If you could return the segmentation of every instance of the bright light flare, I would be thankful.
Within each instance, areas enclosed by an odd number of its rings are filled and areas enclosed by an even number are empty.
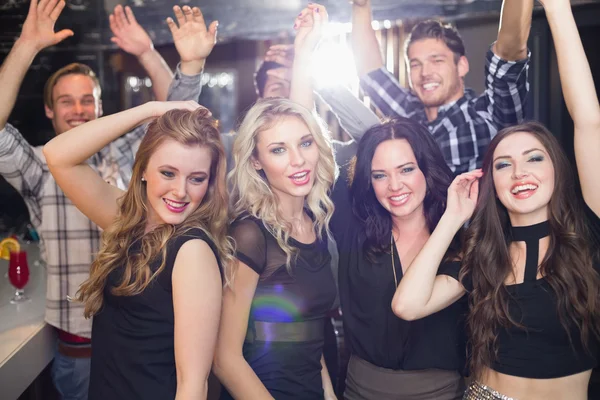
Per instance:
[[[339,85],[350,86],[354,86],[357,80],[357,75],[353,55],[348,43],[346,43],[344,34],[340,35],[337,31],[338,34],[326,37],[315,51],[311,65],[311,73],[317,87],[329,87]]]

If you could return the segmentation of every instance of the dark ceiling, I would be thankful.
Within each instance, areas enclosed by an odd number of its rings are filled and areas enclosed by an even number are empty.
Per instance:
[[[171,0],[67,0],[67,7],[59,20],[57,28],[67,27],[74,30],[76,35],[60,46],[72,48],[82,46],[91,47],[112,47],[107,19],[107,14],[118,4],[131,5],[138,20],[150,33],[157,45],[165,44],[171,41],[170,33],[164,21],[166,17],[171,16],[173,4],[200,6],[207,20],[219,19],[219,40],[229,40],[233,38],[266,39],[281,35],[292,34],[292,25],[295,17],[308,1],[302,0],[184,0],[178,2]],[[467,15],[479,15],[499,12],[502,0],[372,0],[374,19],[382,21],[433,16],[455,18]],[[8,51],[18,34],[27,11],[29,0],[0,0],[0,51]],[[348,0],[321,0],[329,12],[331,22],[350,22],[351,5]],[[593,0],[574,0],[573,2],[588,2]]]
[[[67,6],[57,24],[57,29],[67,27],[75,31],[76,36],[63,45],[68,47],[91,46],[112,47],[106,15],[118,4],[131,5],[138,20],[150,33],[157,46],[171,42],[170,33],[164,21],[166,17],[171,16],[173,4],[200,6],[207,20],[219,19],[219,40],[229,40],[233,38],[266,39],[292,32],[292,25],[295,17],[308,1],[301,0],[206,0],[196,1],[184,0],[177,2],[165,0],[67,0]],[[374,18],[382,21],[416,17],[467,14],[500,11],[501,0],[372,0],[374,14]],[[8,51],[19,32],[28,8],[29,0],[0,0],[0,50]],[[331,22],[350,22],[351,4],[345,0],[323,0],[322,3],[328,8]]]

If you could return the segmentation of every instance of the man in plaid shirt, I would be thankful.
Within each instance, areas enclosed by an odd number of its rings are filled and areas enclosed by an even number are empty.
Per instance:
[[[68,30],[54,33],[54,24],[65,5],[64,1],[54,0],[41,1],[39,5],[33,0],[21,34],[0,69],[0,93],[4,94],[0,107],[0,173],[23,197],[28,207],[32,221],[41,236],[41,252],[47,264],[47,285],[46,322],[57,328],[59,340],[52,370],[53,380],[63,399],[86,399],[89,378],[91,322],[83,317],[83,304],[69,301],[69,296],[74,296],[82,282],[88,278],[90,265],[99,249],[101,231],[72,204],[59,188],[49,171],[42,153],[42,146],[32,147],[7,120],[15,102],[20,85],[32,61],[38,52],[74,34]],[[199,98],[201,71],[207,54],[201,59],[191,57],[208,37],[205,26],[185,19],[183,13],[192,15],[188,6],[176,13],[181,24],[189,23],[186,30],[181,29],[174,39],[181,61],[174,76],[160,55],[155,51],[148,35],[136,21],[130,9],[117,6],[114,15],[110,15],[110,25],[115,36],[113,40],[120,48],[136,56],[152,79],[155,94],[158,99],[195,100]],[[46,116],[51,119],[56,135],[88,121],[101,116],[100,84],[92,70],[83,64],[71,64],[59,70],[47,81],[44,93]],[[111,144],[88,160],[89,164],[108,181],[125,189],[130,179],[135,153],[145,132],[145,127],[139,127]]]
[[[486,148],[499,129],[521,122],[524,118],[524,108],[529,87],[527,79],[529,54],[527,44],[531,23],[533,0],[504,0],[497,42],[492,45],[486,55],[485,92],[477,97],[472,90],[465,89],[463,78],[470,69],[462,40],[455,28],[432,20],[421,22],[415,26],[406,42],[405,57],[409,73],[410,91],[400,85],[396,78],[385,69],[375,33],[371,26],[370,0],[353,0],[353,26],[352,41],[358,73],[361,78],[361,87],[385,116],[400,116],[415,119],[425,125],[439,145],[448,165],[456,175],[480,167]]]

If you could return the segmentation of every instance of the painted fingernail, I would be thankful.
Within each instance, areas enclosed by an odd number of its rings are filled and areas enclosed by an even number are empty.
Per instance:
[[[318,14],[319,12],[319,8],[316,8],[315,10]]]

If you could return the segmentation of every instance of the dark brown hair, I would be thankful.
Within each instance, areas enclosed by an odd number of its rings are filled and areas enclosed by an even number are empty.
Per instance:
[[[443,24],[437,20],[427,20],[421,22],[414,26],[405,43],[405,57],[408,61],[408,51],[411,44],[419,40],[431,38],[443,41],[448,48],[454,53],[454,60],[456,64],[461,56],[466,56],[465,47],[462,39],[459,33],[455,27],[449,24]]]
[[[52,108],[53,104],[52,92],[58,81],[58,80],[64,76],[73,74],[78,75],[82,75],[90,77],[93,81],[100,97],[101,89],[100,82],[93,70],[87,65],[79,63],[71,63],[52,74],[45,84],[43,97],[44,103],[47,107]]]
[[[541,142],[554,166],[555,176],[555,185],[548,207],[550,230],[550,244],[540,266],[540,271],[556,295],[559,318],[571,341],[571,328],[579,328],[582,343],[585,349],[591,334],[600,337],[600,307],[600,278],[593,268],[591,250],[581,202],[576,195],[575,182],[571,167],[557,140],[543,125],[535,122],[529,122],[504,129],[491,141],[483,162],[483,176],[480,182],[478,203],[466,235],[461,280],[469,276],[472,280],[472,290],[469,296],[470,311],[467,321],[467,328],[472,347],[471,368],[477,378],[483,367],[491,366],[497,354],[496,342],[499,328],[522,327],[510,317],[508,306],[509,295],[504,282],[512,271],[512,262],[509,251],[510,237],[510,222],[507,210],[496,196],[492,173],[494,152],[500,142],[517,132],[528,132]]]
[[[453,179],[452,173],[445,161],[438,145],[424,126],[414,120],[402,117],[397,117],[393,119],[371,128],[366,132],[359,144],[356,157],[350,166],[349,175],[351,182],[350,190],[354,214],[363,222],[366,236],[365,250],[369,258],[374,261],[376,254],[388,251],[390,242],[390,233],[392,229],[392,221],[389,213],[377,200],[371,181],[371,165],[376,150],[380,144],[388,140],[403,139],[409,143],[414,153],[418,166],[425,178],[427,190],[423,203],[423,210],[430,233],[434,230],[446,208],[447,190]]]

